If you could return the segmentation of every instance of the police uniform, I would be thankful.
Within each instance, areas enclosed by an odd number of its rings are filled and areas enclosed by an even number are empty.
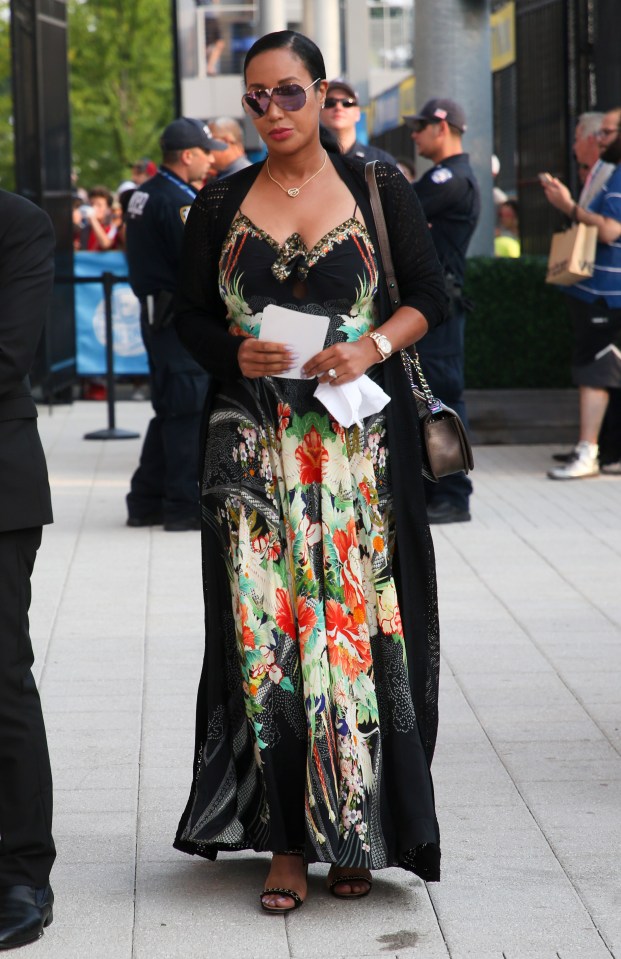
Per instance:
[[[378,147],[363,144],[356,140],[353,145],[344,155],[353,159],[358,159],[366,163],[377,160],[396,165],[396,160],[392,155]]]
[[[172,325],[172,301],[180,265],[184,224],[197,191],[167,167],[161,166],[158,173],[133,193],[128,205],[126,228],[126,243],[130,283],[141,304],[141,327],[150,367],[151,397],[156,416],[150,422],[144,442],[139,466],[132,478],[127,501],[130,525],[151,525],[161,521],[169,529],[198,526],[199,515],[198,476],[198,452],[200,420],[210,378],[182,346]]]
[[[467,248],[477,223],[480,211],[479,188],[466,153],[461,153],[444,159],[424,174],[413,186],[427,217],[438,256],[443,267],[451,300],[451,309],[447,321],[428,333],[418,345],[424,371],[432,391],[467,422],[463,393],[464,385],[464,340],[465,314],[462,296]],[[425,483],[428,503],[447,501],[459,509],[467,511],[472,484],[465,474],[459,473],[441,479],[438,483]]]

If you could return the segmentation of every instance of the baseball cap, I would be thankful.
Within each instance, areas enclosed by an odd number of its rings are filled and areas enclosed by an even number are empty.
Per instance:
[[[335,90],[344,90],[348,96],[358,102],[358,94],[349,83],[341,78],[335,78],[329,82],[326,92],[326,96],[330,96]]]
[[[211,132],[208,125],[197,119],[185,117],[180,117],[169,124],[164,130],[160,139],[160,145],[163,151],[181,150],[198,147],[207,152],[225,150],[229,146],[225,142],[212,137]]]
[[[433,98],[426,102],[422,108],[417,114],[411,115],[404,115],[403,119],[408,126],[413,126],[418,121],[432,121],[445,120],[452,126],[464,133],[467,128],[465,114],[463,110],[454,100],[446,98]]]

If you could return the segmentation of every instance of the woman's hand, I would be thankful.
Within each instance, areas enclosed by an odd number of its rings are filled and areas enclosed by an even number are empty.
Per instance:
[[[251,337],[246,337],[238,350],[238,362],[243,376],[249,378],[278,375],[283,373],[295,366],[296,357],[293,351],[285,344],[268,342]]]
[[[337,343],[323,350],[308,361],[303,368],[304,375],[308,378],[317,377],[320,382],[340,386],[355,380],[365,373],[368,368],[379,361],[379,354],[372,339],[368,337],[364,337],[353,343]]]

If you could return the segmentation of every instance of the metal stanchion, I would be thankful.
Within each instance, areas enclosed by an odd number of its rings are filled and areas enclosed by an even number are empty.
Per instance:
[[[90,432],[84,435],[84,439],[91,440],[123,439],[138,438],[140,434],[115,427],[115,390],[114,371],[113,338],[112,295],[114,283],[120,279],[109,272],[104,272],[101,277],[104,290],[106,343],[106,380],[107,392],[108,428]]]

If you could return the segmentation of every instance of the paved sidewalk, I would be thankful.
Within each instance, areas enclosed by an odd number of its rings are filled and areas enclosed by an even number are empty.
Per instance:
[[[443,848],[443,881],[430,887],[398,869],[380,872],[368,900],[339,903],[323,889],[324,868],[311,866],[309,901],[286,919],[262,915],[257,904],[268,857],[239,853],[210,864],[175,852],[170,844],[190,785],[194,703],[203,645],[199,534],[125,528],[124,497],[141,441],[83,441],[84,432],[105,426],[105,404],[81,403],[40,412],[40,426],[52,479],[56,524],[46,529],[35,572],[32,627],[55,779],[55,832],[59,856],[52,876],[57,902],[55,922],[30,952],[40,959],[393,959],[621,959],[621,477],[552,484],[543,474],[550,464],[548,447],[487,447],[477,449],[472,523],[434,528],[440,586],[443,650],[440,734],[434,769]],[[150,406],[126,402],[117,406],[117,425],[144,432]]]

